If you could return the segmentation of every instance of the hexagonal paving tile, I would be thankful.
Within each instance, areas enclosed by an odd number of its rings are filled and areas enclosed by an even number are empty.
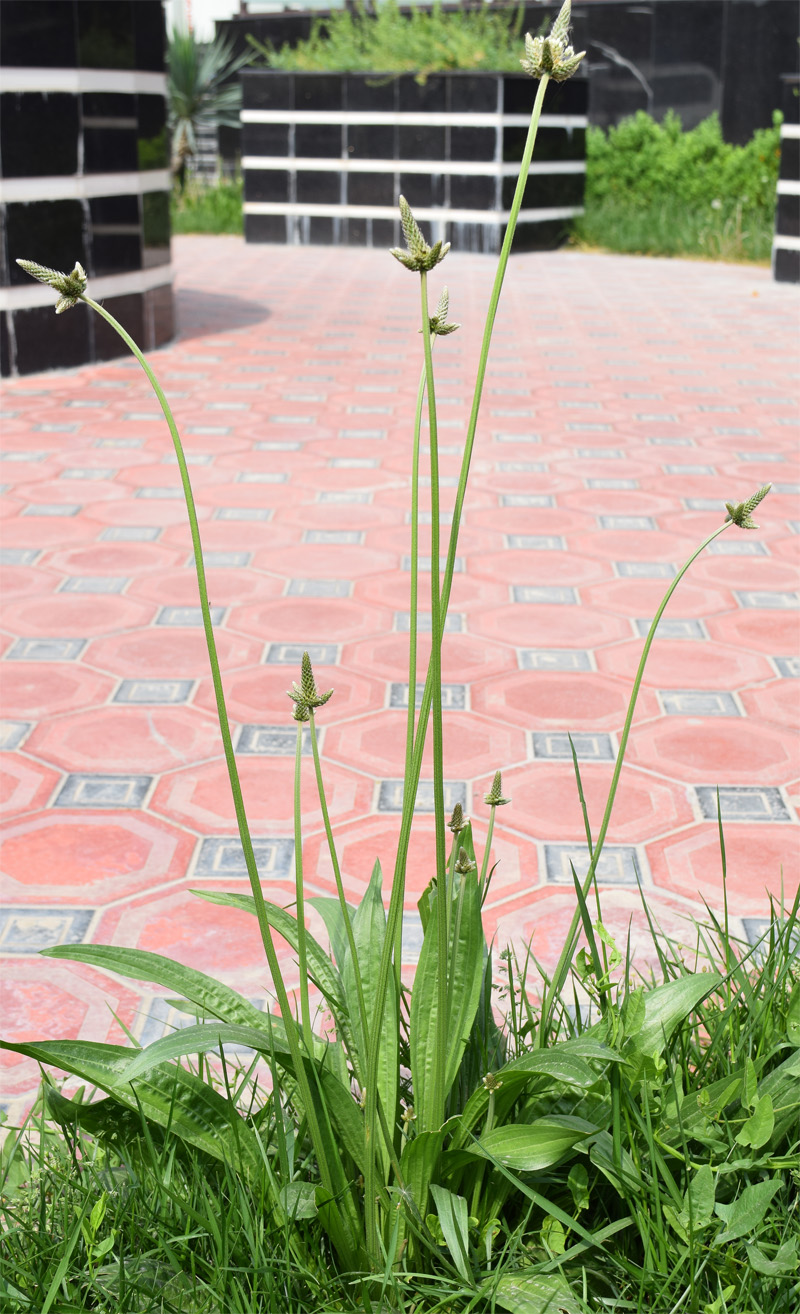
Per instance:
[[[215,717],[205,716],[195,708],[167,707],[121,707],[111,706],[72,716],[66,716],[38,726],[29,739],[29,749],[46,760],[68,769],[80,771],[133,772],[145,771],[156,772],[219,755],[223,749]]]
[[[645,684],[656,688],[717,689],[735,690],[745,684],[769,678],[768,663],[751,652],[708,642],[684,642],[661,638],[657,633],[643,677]],[[598,668],[632,683],[642,651],[641,641],[599,651],[597,657]]]
[[[797,762],[796,739],[790,731],[762,724],[755,735],[740,718],[695,716],[661,719],[639,728],[632,739],[630,761],[681,782],[756,783],[782,783]]]
[[[529,670],[478,681],[472,687],[472,706],[492,717],[496,716],[527,729],[544,726],[562,728],[569,731],[620,729],[624,723],[630,691],[623,681],[590,670],[575,672],[542,669]],[[637,706],[637,721],[658,714],[658,703],[646,688],[640,694]]]
[[[135,672],[139,678],[180,678],[195,679],[208,674],[209,666],[204,634],[201,628],[181,629],[157,627],[99,640],[89,645],[84,658],[100,668],[121,676]],[[263,645],[219,629],[216,633],[217,650],[223,672],[254,664],[260,659]]]
[[[68,665],[58,662],[8,662],[4,664],[2,683],[4,711],[8,715],[34,719],[68,710],[105,702],[113,689],[113,681],[79,665]]]

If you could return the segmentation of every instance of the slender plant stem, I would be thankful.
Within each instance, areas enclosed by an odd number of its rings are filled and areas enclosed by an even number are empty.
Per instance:
[[[218,718],[238,828],[252,893],[259,928],[286,1035],[296,1079],[300,1090],[312,1140],[317,1150],[322,1183],[338,1202],[341,1228],[336,1241],[353,1260],[362,1244],[360,1220],[338,1156],[329,1156],[325,1147],[334,1139],[323,1103],[313,1092],[301,1049],[297,1025],[290,1005],[269,923],[247,819],[233,746],[209,604],[199,527],[191,483],[181,440],[169,403],[149,363],[136,343],[112,315],[90,297],[83,295],[81,299],[109,323],[130,349],[142,367],[160,404],[172,438],[185,500],[194,555],[203,625],[212,675]],[[325,1136],[318,1111],[326,1118]]]
[[[302,843],[301,794],[301,763],[303,724],[297,722],[293,806],[294,826],[296,910],[298,945],[299,988],[301,1005],[301,1016],[304,1044],[309,1055],[313,1054],[313,1039],[310,1016],[303,878]]]
[[[683,565],[670,584],[654,617],[646,638],[634,681],[602,820],[587,874],[582,887],[583,893],[586,898],[592,884],[608,830],[637,700],[646,665],[659,622],[677,586],[692,564],[708,545],[729,527],[731,521],[726,521],[704,540]],[[539,1048],[546,1044],[546,1028],[548,1024],[548,1010],[560,993],[569,970],[581,915],[579,906],[573,915],[563,948],[548,989],[546,983],[543,993],[537,1042]]]
[[[482,897],[487,877],[494,826],[496,807],[492,806],[490,809],[490,816],[487,836],[485,844],[479,883],[479,891]]]

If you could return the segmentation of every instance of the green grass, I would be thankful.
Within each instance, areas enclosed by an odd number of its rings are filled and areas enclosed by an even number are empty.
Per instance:
[[[424,1266],[401,1263],[363,1286],[338,1270],[312,1200],[318,1177],[305,1128],[246,1070],[227,1066],[226,1081],[263,1147],[261,1169],[212,1160],[136,1115],[81,1129],[72,1120],[75,1110],[47,1086],[23,1136],[6,1140],[0,1183],[0,1303],[4,1311],[166,1311],[187,1314],[317,1314],[360,1310],[463,1314],[491,1309],[491,1287],[498,1290],[497,1309],[542,1314],[547,1293],[560,1299],[567,1313],[785,1314],[799,1302],[800,1209],[800,974],[796,904],[791,911],[772,906],[769,931],[756,949],[737,940],[722,920],[686,929],[690,947],[668,942],[655,930],[657,976],[641,979],[623,957],[608,972],[590,946],[555,1005],[544,1054],[588,1054],[600,1044],[614,1061],[594,1065],[595,1080],[588,1085],[544,1075],[501,1085],[485,1101],[481,1124],[528,1125],[543,1117],[570,1127],[585,1119],[608,1128],[587,1152],[570,1151],[541,1170],[486,1161],[478,1214],[466,1219],[464,1256],[457,1265],[452,1232],[432,1216]],[[506,954],[493,1001],[507,1019],[510,1072],[533,1059],[542,983],[531,955],[521,964]],[[301,1220],[280,1219],[270,1184],[287,1154],[293,1184],[285,1190]],[[690,1009],[665,1004],[688,984],[696,1001]],[[448,1173],[452,1192],[464,1171],[455,1154]],[[708,994],[697,999],[697,969],[708,977]],[[529,1283],[525,1297],[512,1295],[522,1276]],[[662,1024],[669,1043],[660,1045],[655,1036]]]
[[[599,249],[618,253],[691,258],[769,264],[774,227],[774,218],[752,213],[745,218],[739,205],[714,208],[710,205],[700,210],[689,209],[681,202],[666,199],[644,208],[633,208],[623,202],[587,203],[585,214],[573,221],[572,244],[591,249]]]
[[[238,181],[205,184],[197,181],[189,182],[183,195],[175,188],[171,202],[171,221],[173,234],[197,233],[242,235],[243,229],[242,200],[242,182]]]

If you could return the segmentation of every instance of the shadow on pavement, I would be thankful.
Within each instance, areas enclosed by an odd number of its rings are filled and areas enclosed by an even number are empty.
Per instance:
[[[176,340],[180,341],[254,325],[270,317],[270,312],[261,301],[251,300],[235,295],[213,293],[202,289],[175,289]]]

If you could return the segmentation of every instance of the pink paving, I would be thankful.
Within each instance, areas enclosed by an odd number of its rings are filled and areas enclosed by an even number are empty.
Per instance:
[[[475,453],[444,657],[447,789],[485,833],[484,789],[498,767],[513,806],[499,811],[487,929],[501,940],[533,938],[538,957],[551,962],[571,911],[569,859],[584,865],[582,822],[565,735],[575,736],[592,824],[597,828],[644,632],[674,569],[721,519],[723,505],[774,482],[753,534],[732,529],[695,565],[667,611],[644,682],[601,875],[607,923],[643,939],[637,867],[653,913],[668,933],[692,941],[687,915],[722,903],[715,788],[719,784],[726,827],[729,897],[736,930],[754,939],[768,911],[767,891],[793,896],[798,884],[798,531],[796,293],[761,269],[559,252],[513,258],[498,321]],[[160,1034],[172,1018],[167,1003],[147,987],[35,956],[38,949],[62,942],[108,942],[160,951],[214,972],[263,1003],[268,983],[254,923],[192,897],[190,888],[247,890],[215,720],[186,523],[168,432],[138,365],[127,360],[13,381],[5,388],[2,674],[6,832],[2,924],[4,1037],[123,1038],[111,1010],[144,1042]],[[294,728],[286,693],[307,646],[322,686],[337,691],[320,716],[330,808],[349,894],[357,900],[377,855],[391,871],[404,745],[410,426],[421,359],[416,280],[381,251],[249,246],[229,237],[175,240],[180,339],[152,359],[173,404],[191,464],[247,803],[269,898],[293,900],[291,795]],[[451,286],[451,315],[465,326],[436,347],[444,499],[453,497],[493,260],[452,253],[433,281]],[[305,869],[310,893],[329,892],[332,878],[310,766],[307,775]],[[431,817],[422,815],[411,862],[407,919],[410,962],[419,938],[414,904],[432,869]],[[34,1064],[4,1055],[1,1096],[13,1117],[28,1105],[38,1082]]]

